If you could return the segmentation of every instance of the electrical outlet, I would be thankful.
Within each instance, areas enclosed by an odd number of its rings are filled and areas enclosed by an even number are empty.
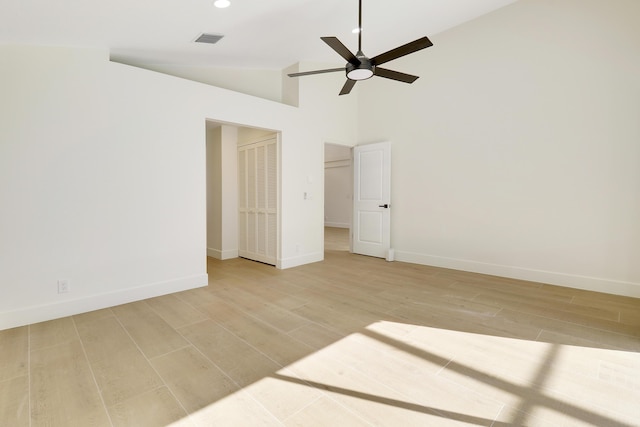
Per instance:
[[[70,291],[70,287],[69,280],[65,279],[60,279],[62,280],[58,280],[58,293],[66,293]]]

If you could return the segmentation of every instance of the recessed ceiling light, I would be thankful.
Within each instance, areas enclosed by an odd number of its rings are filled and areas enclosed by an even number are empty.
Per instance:
[[[217,0],[214,2],[214,6],[215,6],[218,8],[225,8],[231,5],[229,0]]]
[[[357,27],[353,29],[352,32],[352,33],[357,34],[361,32],[361,28]]]

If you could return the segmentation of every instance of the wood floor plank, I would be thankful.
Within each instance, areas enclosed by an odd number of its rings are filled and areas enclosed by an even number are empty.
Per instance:
[[[372,314],[359,315],[348,311],[348,307],[344,306],[345,310],[340,310],[339,307],[333,308],[329,307],[323,303],[309,304],[292,310],[299,315],[332,331],[341,335],[347,335],[367,325],[380,319],[381,316],[376,316]]]
[[[243,387],[268,376],[282,367],[246,342],[211,320],[207,320],[196,324],[180,328],[180,332],[213,363],[217,366],[239,386]]]
[[[374,377],[367,372],[360,372],[343,363],[338,348],[331,352],[323,352],[312,359],[302,360],[289,368],[310,384],[327,392],[329,396],[371,423],[382,420],[389,425],[405,425],[409,423],[415,425],[421,421],[428,426],[427,419],[440,416],[445,418],[464,420],[466,414],[471,414],[473,418],[493,421],[500,411],[502,404],[472,393],[456,384],[443,380],[432,374],[413,369],[404,372],[404,367],[396,367],[402,374],[403,382],[394,381],[380,373]],[[457,401],[464,400],[464,412],[456,410]],[[345,345],[349,343],[343,340],[341,344]]]
[[[30,347],[32,351],[35,350],[58,345],[65,342],[74,341],[78,339],[78,337],[72,317],[63,318],[35,324],[30,326]]]
[[[152,358],[178,349],[187,345],[187,342],[165,321],[156,313],[146,301],[141,301],[115,307],[112,310],[124,327],[147,358]]]
[[[117,356],[120,352],[133,352],[137,350],[137,346],[118,321],[114,316],[102,318],[89,322],[82,323],[77,325],[78,332],[88,356],[89,361],[92,363]]]
[[[411,304],[392,311],[391,314],[409,323],[432,327],[463,331],[472,333],[493,335],[534,340],[539,336],[542,327],[532,322],[519,321],[519,318],[513,319],[502,314],[504,310],[497,314],[469,313],[464,314],[444,308],[439,308],[434,306],[426,307],[416,304]]]
[[[1,425],[16,427],[29,427],[30,423],[29,388],[29,380],[28,376],[19,376],[4,381],[0,381],[0,421]]]
[[[640,337],[640,329],[631,324],[622,323],[617,320],[618,314],[613,311],[584,307],[579,307],[562,303],[549,304],[544,307],[534,306],[526,302],[518,305],[518,311],[576,324],[606,331],[623,334],[631,336]]]
[[[628,405],[625,400],[640,402],[640,389],[634,389],[626,385],[630,384],[622,378],[616,381],[604,381],[600,378],[596,378],[566,369],[556,368],[544,386],[546,393],[555,398],[564,400],[576,407],[581,407],[582,403],[588,399],[594,402],[593,407],[587,412],[602,412],[594,409],[599,408],[613,414],[618,414],[614,419],[629,423],[637,422],[640,418],[640,405]],[[565,359],[572,361],[577,358],[564,354]],[[591,414],[586,413],[584,417],[588,418]],[[563,352],[569,351],[562,349]]]
[[[629,325],[633,327],[637,330],[640,329],[640,308],[636,309],[628,309],[624,308],[620,310],[620,322],[624,324]]]
[[[456,289],[473,292],[477,292],[484,295],[491,296],[500,297],[503,302],[515,300],[521,302],[527,300],[532,303],[539,303],[541,306],[547,303],[563,302],[570,303],[573,297],[570,295],[558,294],[542,291],[540,287],[525,286],[525,288],[517,287],[513,287],[503,283],[497,282],[490,282],[482,281],[478,282],[468,281],[458,281],[451,285],[451,288]]]
[[[308,303],[308,300],[302,298],[297,290],[293,293],[288,293],[278,281],[277,283],[273,284],[264,283],[263,286],[257,287],[252,283],[242,283],[239,288],[249,292],[250,292],[257,297],[274,305],[286,310],[290,310],[304,305]]]
[[[305,319],[296,315],[290,311],[272,304],[266,303],[263,299],[252,293],[246,291],[225,286],[226,287],[218,287],[213,293],[227,302],[231,303],[252,316],[266,323],[282,332],[289,332],[302,326],[309,322]]]
[[[285,366],[293,361],[310,353],[312,349],[301,342],[291,337],[262,321],[255,318],[248,312],[241,310],[234,305],[223,302],[222,298],[214,297],[215,310],[209,312],[209,317],[245,342],[282,366]],[[302,317],[292,314],[297,319],[302,319]],[[305,324],[299,322],[296,324]]]
[[[78,331],[87,354],[88,359],[105,403],[110,406],[159,387],[163,385],[162,381],[133,341],[114,316],[77,326]]]
[[[607,344],[600,341],[593,341],[598,336],[590,338],[592,339],[572,335],[570,331],[561,332],[557,331],[542,330],[538,337],[538,341],[557,344],[565,345],[594,347],[612,350],[619,350],[619,348],[613,345]]]
[[[247,393],[242,390],[234,394],[213,404],[212,404],[192,415],[192,419],[197,427],[210,427],[214,426],[233,427],[237,426],[266,427],[282,427],[282,423],[273,415]]]
[[[72,316],[74,323],[78,326],[84,325],[96,321],[111,317],[114,317],[114,315],[110,308],[105,308],[107,309],[102,309],[80,314]]]
[[[30,390],[32,426],[62,427],[69,426],[110,426],[110,422],[79,339],[52,347],[31,351],[31,379]]]
[[[208,359],[193,347],[187,347],[151,360],[152,364],[181,404],[190,413],[194,413],[239,390],[238,386],[233,381]]]
[[[165,295],[158,297],[146,300],[150,307],[165,321],[173,328],[177,328],[207,319],[205,315],[190,305],[184,302],[174,295]]]
[[[357,427],[360,426],[364,427],[372,425],[337,402],[327,397],[322,397],[295,414],[285,421],[286,427],[292,427],[335,426],[340,425]]]
[[[590,291],[547,285],[543,285],[543,289],[550,287],[556,290],[560,290],[572,294],[573,298],[572,302],[576,304],[590,305],[595,304],[598,306],[604,305],[609,306],[623,307],[631,309],[636,309],[640,308],[640,298],[632,298],[624,296]]]
[[[324,230],[324,239],[325,251],[342,251],[349,252],[349,228],[325,227]]]
[[[608,346],[631,351],[640,352],[640,340],[631,336],[609,330],[598,329],[574,323],[549,318],[544,316],[517,311],[503,310],[495,317],[518,326],[538,328],[582,339],[595,343],[600,342]],[[626,325],[622,332],[626,332]]]
[[[592,318],[595,323],[596,319],[614,322],[618,322],[620,317],[620,311],[613,309],[606,309],[602,308],[577,305],[564,300],[557,300],[549,295],[533,296],[525,299],[523,296],[514,293],[496,292],[490,293],[482,292],[474,298],[474,301],[487,303],[518,311],[521,310],[536,314],[540,314],[547,313],[548,316],[559,320],[580,319],[588,324]]]
[[[282,369],[273,376],[266,377],[244,388],[245,391],[280,421],[283,422],[299,411],[311,404],[323,396],[322,392],[316,388],[306,384],[297,377],[295,373],[287,369]],[[300,381],[284,381],[279,378],[278,375],[283,375],[289,378],[294,378]]]
[[[328,346],[343,338],[344,336],[314,323],[309,323],[287,334],[304,343],[308,346],[315,350],[318,350]]]
[[[103,359],[91,362],[92,369],[106,405],[111,406],[154,389],[164,384],[157,374],[152,368],[146,358],[137,349],[132,351],[123,351],[118,353],[107,359]]]
[[[365,290],[359,292],[357,282],[347,281],[341,286],[337,286],[333,284],[326,284],[322,286],[321,296],[318,290],[309,289],[302,293],[301,296],[313,297],[313,301],[318,301],[323,300],[328,306],[339,307],[349,306],[349,308],[376,313],[388,311],[401,304],[397,299],[388,296],[381,292],[379,286],[374,289]]]
[[[180,406],[167,387],[160,387],[136,396],[128,400],[122,401],[115,404],[109,408],[114,427],[153,427],[162,426],[183,427],[192,427],[193,425],[184,409]]]
[[[505,426],[519,425],[523,425],[535,427],[552,427],[556,426],[577,427],[590,427],[594,426],[619,427],[637,427],[637,422],[628,423],[620,420],[618,416],[605,409],[599,409],[590,413],[585,416],[579,409],[577,412],[575,407],[568,405],[560,405],[552,409],[542,406],[533,406],[524,411],[520,410],[520,405],[506,406],[496,421],[495,425]]]
[[[199,288],[175,294],[179,299],[192,306],[210,319],[215,317],[221,309],[225,309],[228,305],[207,288]]]
[[[285,366],[311,353],[313,349],[307,346],[303,343],[283,333],[260,321],[249,318],[234,318],[222,324],[237,336],[277,363],[281,366]]]
[[[29,326],[14,328],[0,331],[0,381],[5,381],[17,377],[29,375],[28,374]]]

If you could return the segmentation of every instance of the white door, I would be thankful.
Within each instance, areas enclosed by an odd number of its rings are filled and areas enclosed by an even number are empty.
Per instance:
[[[390,249],[390,166],[391,146],[389,142],[384,142],[354,147],[354,198],[352,248],[354,253],[384,258],[388,260],[393,260],[393,253]]]
[[[277,138],[273,138],[249,145],[239,146],[238,151],[238,178],[239,198],[238,202],[239,214],[239,256],[269,264],[275,265],[277,256],[277,190],[278,186],[277,177]]]

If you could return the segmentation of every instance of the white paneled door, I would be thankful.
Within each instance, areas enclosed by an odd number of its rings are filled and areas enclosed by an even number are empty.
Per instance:
[[[277,151],[277,137],[247,145],[238,147],[239,199],[239,256],[268,264],[275,265],[277,256],[277,190],[278,186]]]
[[[354,181],[353,240],[352,245],[354,253],[384,258],[392,260],[394,255],[390,249],[390,188],[391,146],[389,142],[385,142],[354,147]]]

